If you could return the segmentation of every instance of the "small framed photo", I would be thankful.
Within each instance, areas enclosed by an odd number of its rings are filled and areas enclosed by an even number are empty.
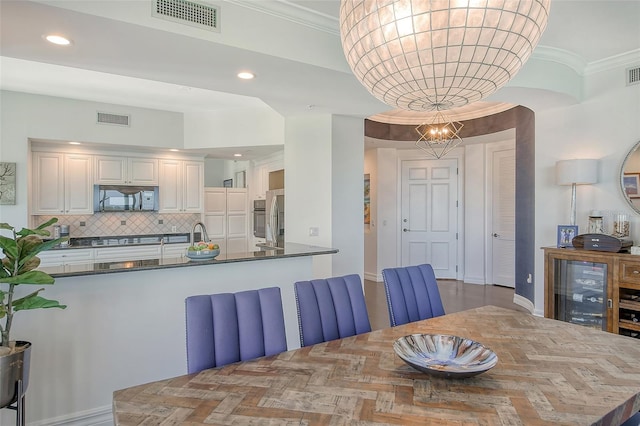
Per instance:
[[[225,179],[227,180],[223,180],[223,187],[228,188],[229,188],[233,187],[233,179]]]
[[[626,194],[629,198],[640,198],[640,189],[639,191],[640,183],[640,173],[624,173],[623,180],[624,189]]]
[[[557,230],[557,248],[568,248],[573,247],[572,241],[574,237],[578,235],[578,225],[558,225]]]

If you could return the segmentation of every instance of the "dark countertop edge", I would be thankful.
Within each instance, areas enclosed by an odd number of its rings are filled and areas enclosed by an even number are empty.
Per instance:
[[[338,249],[308,246],[310,251],[294,253],[284,253],[277,251],[272,255],[268,255],[257,257],[250,257],[246,256],[242,257],[223,259],[219,260],[215,259],[204,261],[192,261],[180,258],[168,258],[174,259],[176,263],[161,264],[155,265],[140,265],[128,268],[108,269],[96,269],[94,265],[108,265],[126,262],[124,261],[93,263],[94,269],[90,270],[67,272],[51,272],[55,267],[45,267],[39,270],[46,272],[54,278],[85,276],[109,274],[127,272],[144,271],[161,269],[176,268],[233,263],[279,259],[339,253]],[[149,261],[158,260],[162,262],[162,259],[150,259]]]
[[[189,239],[190,233],[165,233],[163,234],[142,234],[115,236],[72,237],[70,239],[70,244],[63,247],[53,247],[49,250],[55,251],[75,249],[111,248],[115,247],[118,248],[134,246],[147,246],[151,245],[155,246],[163,244],[167,245],[174,244],[190,244]],[[141,238],[152,238],[165,239],[164,244],[160,241],[139,243],[128,242],[124,244],[100,244],[92,245],[90,241],[119,240],[124,240],[139,239]],[[186,237],[188,241],[168,241],[172,238],[179,238],[181,237]],[[199,238],[199,233],[194,234]]]

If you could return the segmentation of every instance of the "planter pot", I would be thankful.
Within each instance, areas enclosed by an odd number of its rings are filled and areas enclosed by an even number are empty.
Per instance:
[[[24,347],[24,351],[20,351],[7,355],[0,355],[0,408],[6,407],[15,402],[26,393],[29,377],[31,343],[23,341],[16,341],[16,347]],[[20,379],[23,381],[22,394],[18,396],[18,388],[17,384]]]

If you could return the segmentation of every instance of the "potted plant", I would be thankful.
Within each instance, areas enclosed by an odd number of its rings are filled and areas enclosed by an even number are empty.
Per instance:
[[[41,237],[49,236],[49,232],[45,228],[57,222],[58,218],[53,218],[34,229],[23,228],[19,231],[7,223],[0,223],[0,247],[4,255],[0,260],[0,382],[0,408],[7,407],[25,394],[28,382],[30,351],[31,343],[23,341],[12,342],[10,334],[15,314],[20,311],[45,308],[67,308],[57,301],[45,299],[38,294],[44,290],[44,287],[19,297],[15,292],[17,286],[24,284],[30,284],[41,285],[54,283],[54,278],[42,271],[34,270],[41,264],[37,254],[50,248],[67,239],[63,238],[45,241]],[[22,394],[18,395],[18,391],[13,384],[17,383],[21,378],[23,383]],[[9,237],[2,234],[10,233]]]

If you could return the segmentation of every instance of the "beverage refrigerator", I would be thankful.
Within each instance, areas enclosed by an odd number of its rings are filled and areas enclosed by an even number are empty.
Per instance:
[[[603,330],[607,330],[607,305],[609,301],[607,297],[608,292],[607,285],[607,264],[601,263],[572,260],[562,260],[556,259],[555,269],[554,304],[554,318],[559,320]]]

